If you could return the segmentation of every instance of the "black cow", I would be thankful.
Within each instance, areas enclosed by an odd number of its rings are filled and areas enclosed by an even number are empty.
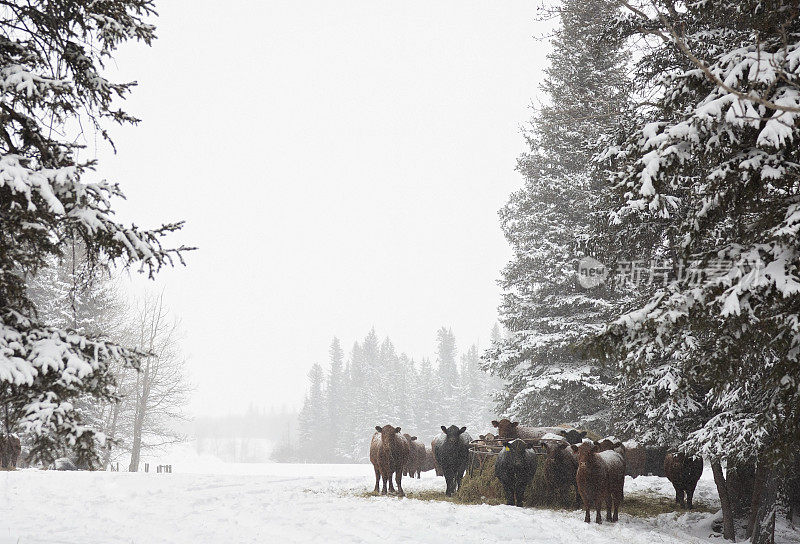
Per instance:
[[[499,454],[495,463],[495,474],[502,484],[508,505],[523,506],[525,489],[532,480],[536,471],[537,463],[536,455],[528,449],[528,445],[521,439],[515,439],[505,445]]]
[[[575,488],[575,506],[580,508],[582,500],[578,492],[576,477],[578,466],[578,461],[575,451],[574,453],[565,440],[560,443],[543,442],[547,455],[544,464],[544,472],[547,483],[550,489],[557,492],[563,497],[567,496],[571,488]]]
[[[684,506],[684,494],[689,509],[693,508],[692,500],[695,489],[703,471],[703,459],[691,457],[680,452],[667,454],[664,461],[664,471],[667,477],[671,482],[676,492],[676,503],[682,507]]]
[[[558,433],[565,438],[569,444],[580,444],[587,434],[587,431],[579,431],[576,429],[573,428],[561,431]]]
[[[468,464],[469,444],[472,440],[470,435],[466,432],[466,427],[457,428],[454,424],[449,427],[441,426],[442,433],[437,436],[432,443],[435,459],[442,471],[446,481],[446,495],[450,496],[457,491],[460,485]]]

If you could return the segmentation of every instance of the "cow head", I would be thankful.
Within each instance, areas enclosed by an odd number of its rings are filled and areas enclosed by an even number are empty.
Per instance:
[[[543,445],[547,453],[547,458],[550,459],[556,456],[557,453],[566,449],[570,444],[566,442],[546,441],[542,441],[542,445]]]
[[[608,437],[603,439],[596,443],[600,452],[612,450],[617,450],[622,448],[622,442],[615,439],[611,437]]]
[[[465,426],[460,428],[454,425],[450,425],[448,428],[443,425],[441,427],[442,432],[446,435],[446,442],[454,441],[458,441],[460,437],[467,429]]]
[[[512,464],[516,467],[523,467],[526,463],[526,451],[530,446],[526,444],[526,442],[520,439],[515,439],[505,444],[504,450],[511,454]]]
[[[508,419],[503,419],[499,421],[493,420],[492,425],[498,429],[498,436],[501,438],[518,438],[518,422],[512,422]]]
[[[383,427],[379,426],[375,427],[376,431],[381,434],[381,441],[387,441],[394,438],[394,436],[400,433],[402,427],[394,427],[390,425],[384,425]]]
[[[571,444],[578,444],[586,437],[587,431],[579,431],[575,429],[569,429],[567,430],[560,431],[560,434]]]
[[[579,466],[586,466],[593,455],[599,452],[599,446],[596,442],[589,440],[583,440],[579,445],[572,444],[571,447],[573,452],[577,454]]]

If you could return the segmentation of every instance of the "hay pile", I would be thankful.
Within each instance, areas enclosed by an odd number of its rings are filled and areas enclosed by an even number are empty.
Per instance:
[[[505,504],[506,500],[501,483],[496,477],[494,471],[494,462],[497,456],[485,455],[481,463],[476,463],[465,475],[461,486],[455,496],[458,502],[473,504]],[[531,507],[571,507],[574,502],[574,490],[570,490],[566,496],[558,490],[550,488],[545,477],[544,456],[537,456],[538,463],[534,479],[526,489],[525,496],[525,505]]]

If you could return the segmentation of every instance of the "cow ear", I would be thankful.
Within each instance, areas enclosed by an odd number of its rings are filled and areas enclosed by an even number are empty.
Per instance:
[[[411,439],[412,441],[416,441],[418,438],[416,436],[412,436]]]
[[[447,429],[443,424],[441,427],[442,432],[446,434],[447,433]]]
[[[396,433],[400,433],[401,429],[401,427],[396,427],[395,429]]]
[[[591,450],[593,453],[598,451],[599,450],[599,446],[598,443],[595,442],[592,447]]]
[[[382,428],[381,427],[376,425],[375,428],[377,432],[382,432]]]
[[[466,426],[459,429],[459,434],[464,434],[462,433],[466,432],[467,428]]]
[[[585,430],[580,432],[580,437],[582,438],[586,437],[587,433],[587,431]]]
[[[566,430],[562,430],[557,434],[560,434],[562,436],[566,436],[567,432]]]
[[[557,445],[558,449],[567,449],[565,448],[571,444],[564,443],[560,443]]]
[[[486,441],[486,436],[484,435],[479,435],[479,439],[482,440]]]
[[[519,422],[512,422],[511,425],[514,429],[515,428],[519,425]]]
[[[572,443],[571,448],[573,451],[574,452],[578,452],[578,446]]]
[[[499,422],[496,420],[492,420],[491,424],[492,422],[493,427],[499,427]]]

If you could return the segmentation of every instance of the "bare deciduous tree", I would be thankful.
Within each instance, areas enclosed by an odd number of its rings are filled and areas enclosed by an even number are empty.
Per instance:
[[[118,378],[124,399],[116,411],[110,414],[112,436],[118,437],[121,429],[129,439],[130,459],[129,471],[138,471],[142,451],[157,449],[166,445],[182,441],[184,437],[171,426],[174,422],[184,419],[183,408],[187,402],[191,387],[185,376],[185,359],[178,348],[181,332],[179,319],[171,316],[164,303],[163,292],[157,295],[149,294],[141,298],[135,305],[133,321],[133,332],[137,348],[149,354],[142,360],[140,372],[128,372]]]

